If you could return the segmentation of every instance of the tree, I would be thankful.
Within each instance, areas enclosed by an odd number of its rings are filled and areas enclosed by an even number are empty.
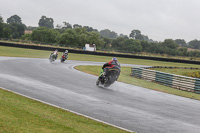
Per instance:
[[[4,37],[8,37],[8,38],[10,37],[15,38],[13,39],[20,38],[23,34],[24,36],[24,32],[26,27],[22,22],[21,18],[17,15],[14,15],[9,18],[7,20],[8,25],[5,25],[4,23],[5,28],[4,26]]]
[[[183,39],[176,39],[175,41],[179,46],[186,47],[187,45],[185,40]]]
[[[117,38],[113,40],[111,44],[112,45],[112,49],[113,47],[114,49],[119,50],[123,47],[124,47],[124,40],[126,40],[126,38],[122,37],[117,37]]]
[[[74,23],[73,28],[81,28],[83,26],[76,24],[75,25]]]
[[[114,50],[119,50],[125,52],[132,52],[130,53],[137,52],[141,52],[142,50],[142,48],[141,41],[133,39],[128,39],[123,37],[119,37],[115,39],[112,41],[112,48],[116,49]]]
[[[150,47],[150,43],[146,41],[141,41],[141,45],[143,49],[142,51],[148,52],[146,51],[148,51]]]
[[[38,28],[39,27],[35,27],[29,26],[25,28],[28,30],[34,30]]]
[[[62,44],[62,46],[75,46],[82,47],[86,44],[96,44],[97,47],[102,47],[103,43],[104,43],[102,39],[100,39],[100,35],[96,32],[89,32],[85,30],[87,29],[83,28],[76,28],[74,29],[66,29],[64,33],[60,35],[59,39],[58,39],[60,44]]]
[[[0,16],[0,23],[3,23],[3,19],[1,15]]]
[[[138,40],[130,39],[126,39],[124,42],[124,46],[126,46],[122,48],[124,51],[133,53],[136,52],[141,52],[142,50],[141,42]]]
[[[149,37],[144,35],[142,35],[143,37],[144,42],[145,41],[149,41]]]
[[[43,43],[56,43],[57,40],[56,40],[59,33],[56,30],[45,27],[40,27],[34,30],[33,31],[31,35],[31,40],[33,41],[37,41]]]
[[[5,23],[3,23],[3,32],[1,37],[6,38],[11,38],[11,34],[12,32],[10,27],[11,26]]]
[[[121,33],[119,36],[119,37],[123,37],[127,39],[128,39],[128,36]]]
[[[42,16],[41,19],[40,19],[38,24],[40,28],[41,27],[54,28],[54,20],[51,18],[47,18],[46,16]]]
[[[100,38],[100,34],[98,32],[92,31],[94,32],[89,32],[88,41],[89,39],[88,43],[91,44],[96,44],[97,49],[101,48],[105,42],[104,43],[103,39]]]
[[[57,29],[62,29],[62,25],[58,24],[56,26]]]
[[[145,40],[143,35],[141,34],[139,34],[135,36],[135,40]]]
[[[140,30],[132,30],[129,36],[130,37],[136,40],[146,41],[150,41],[149,40],[148,36],[142,35]]]
[[[87,32],[94,32],[92,31],[97,32],[99,31],[96,29],[92,29],[94,28],[87,26],[82,27],[85,28]]]
[[[110,50],[111,46],[112,39],[103,37],[103,39],[104,43],[103,48],[108,50],[109,48]]]
[[[11,17],[7,19],[7,23],[10,24],[14,23],[21,24],[22,24],[22,22],[21,18],[17,15],[15,15],[11,16]]]
[[[165,39],[163,43],[162,44],[163,46],[171,49],[177,49],[178,47],[178,45],[174,40],[170,39]]]
[[[3,19],[0,15],[0,37],[3,37]]]
[[[189,42],[189,47],[192,48],[196,49],[200,49],[200,41],[196,39]]]
[[[24,40],[31,40],[31,34],[25,34],[21,36],[21,39]]]
[[[187,48],[185,47],[181,47],[177,50],[179,51],[179,55],[182,56],[186,56],[187,54]]]
[[[59,36],[58,43],[62,44],[62,46],[68,46],[72,45],[77,46],[78,44],[76,42],[77,40],[75,31],[72,29],[66,29],[64,33]]]
[[[61,28],[66,29],[72,29],[72,25],[66,22],[63,22],[64,26]]]
[[[137,36],[141,35],[141,31],[139,30],[132,30],[129,36],[130,37],[134,39],[136,39],[136,35]]]
[[[11,32],[11,37],[15,39],[17,38],[21,38],[20,37],[25,34],[24,33],[26,26],[24,24],[12,23],[10,24],[9,25],[9,26],[11,30],[12,34]]]
[[[113,31],[108,30],[110,29],[104,29],[106,30],[101,30],[100,32],[101,36],[109,38],[112,38],[113,39],[118,37],[118,34]]]
[[[149,48],[146,49],[146,52],[153,53],[160,53],[161,54],[165,52],[161,50],[163,50],[163,49],[159,43],[149,43]]]

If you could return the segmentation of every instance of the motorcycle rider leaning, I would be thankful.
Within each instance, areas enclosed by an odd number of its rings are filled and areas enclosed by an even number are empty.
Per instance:
[[[104,76],[105,74],[106,76],[107,71],[109,70],[108,69],[112,68],[114,68],[120,71],[119,72],[120,75],[121,70],[120,63],[118,62],[116,57],[113,57],[115,58],[111,58],[113,59],[107,63],[104,64],[101,70],[100,76],[99,77],[99,81],[103,81],[102,80]],[[117,79],[116,80],[118,79],[119,75],[115,78]],[[109,68],[107,69],[105,68]]]
[[[64,51],[61,57],[61,62],[64,62],[68,57],[68,50],[65,50],[65,53]]]
[[[51,55],[55,55],[55,59],[57,59],[58,54],[58,50],[57,49],[51,53]]]
[[[68,57],[68,50],[65,50],[66,51],[62,54],[66,57]]]

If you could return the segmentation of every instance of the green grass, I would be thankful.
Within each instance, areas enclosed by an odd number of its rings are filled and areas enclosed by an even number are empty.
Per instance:
[[[10,47],[0,46],[0,56],[18,57],[22,57],[37,58],[48,58],[51,52],[52,51],[37,50],[20,48]],[[120,63],[133,64],[143,65],[156,66],[166,66],[183,67],[195,67],[200,68],[200,65],[198,65],[179,63],[167,62],[148,60],[138,59],[134,59],[122,58],[118,57],[118,59]],[[68,60],[73,60],[88,61],[105,62],[107,62],[112,59],[112,57],[104,56],[87,55],[83,54],[77,54],[69,53],[69,57]],[[59,57],[62,53],[59,52]]]
[[[193,69],[175,69],[161,68],[154,68],[151,70],[159,71],[163,72],[168,73],[179,75],[191,77],[193,77],[191,76],[198,72],[200,72],[200,70],[196,69],[197,70]]]
[[[36,50],[28,49],[20,48],[10,47],[0,46],[0,56],[4,56],[15,57],[23,57],[38,58],[48,58],[50,54],[51,51],[44,51]]]
[[[126,131],[121,130],[105,124],[86,118],[87,117],[80,116],[64,110],[50,106],[34,100],[26,98],[22,96],[0,89],[0,132],[3,133],[20,133],[24,132],[31,133],[39,133],[37,132],[48,133],[52,132],[55,133],[91,133],[89,132],[96,133],[109,133],[113,132],[120,133],[125,133]]]
[[[200,100],[200,94],[197,94],[189,92],[176,89],[162,85],[148,81],[147,81],[140,79],[135,78],[130,76],[131,72],[131,67],[122,67],[121,73],[119,78],[118,81],[134,85],[139,86],[146,88],[163,92],[171,94],[180,96],[194,99],[199,100]],[[98,76],[99,76],[100,72],[101,66],[76,66],[75,69],[88,73]]]

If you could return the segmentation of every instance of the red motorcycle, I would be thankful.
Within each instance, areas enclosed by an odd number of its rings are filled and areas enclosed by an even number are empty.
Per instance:
[[[67,55],[62,55],[61,60],[62,63],[68,58]]]

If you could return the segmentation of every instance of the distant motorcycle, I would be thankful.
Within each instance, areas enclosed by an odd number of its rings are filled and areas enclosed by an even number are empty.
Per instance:
[[[50,62],[52,62],[56,60],[56,54],[51,54],[49,58]]]
[[[61,60],[62,63],[68,58],[67,55],[62,55]]]
[[[120,74],[120,70],[111,68],[110,69],[106,68],[107,69],[105,75],[102,76],[97,79],[96,84],[97,86],[102,85],[105,87],[108,87],[115,82],[118,78]]]

